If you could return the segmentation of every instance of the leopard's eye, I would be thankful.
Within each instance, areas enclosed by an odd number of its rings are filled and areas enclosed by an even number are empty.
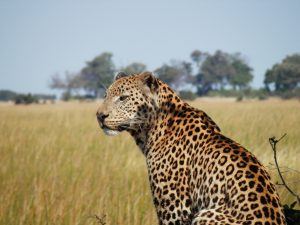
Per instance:
[[[122,95],[124,96],[120,96],[119,100],[120,98],[120,102],[121,101],[127,100],[126,99],[130,96],[126,95]]]

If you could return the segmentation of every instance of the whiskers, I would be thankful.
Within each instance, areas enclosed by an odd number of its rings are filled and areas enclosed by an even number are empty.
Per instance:
[[[142,127],[145,122],[145,118],[138,117],[138,118],[129,119],[125,121],[124,120],[120,126],[119,124],[119,127],[127,130],[137,131],[138,129],[142,129]]]
[[[108,129],[120,131],[125,131],[123,130],[131,131],[135,131],[142,130],[144,126],[146,119],[147,118],[141,117],[136,117],[131,119],[129,118],[125,120],[107,120],[105,121],[105,125]]]

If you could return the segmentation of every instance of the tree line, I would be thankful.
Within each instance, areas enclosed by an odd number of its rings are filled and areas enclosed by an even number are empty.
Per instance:
[[[256,89],[251,88],[250,84],[253,79],[253,70],[243,56],[239,53],[230,54],[220,50],[212,53],[195,50],[190,55],[190,60],[172,60],[168,63],[164,63],[154,71],[155,75],[167,83],[184,97],[189,98],[193,98],[197,96],[212,95],[238,96],[240,95],[253,97],[280,96],[285,98],[292,97],[300,97],[300,54],[289,55],[280,62],[274,65],[266,71],[264,78],[264,88]],[[117,68],[114,62],[112,53],[104,52],[90,61],[77,73],[67,73],[62,76],[58,74],[51,76],[50,87],[54,89],[58,89],[63,90],[63,98],[67,100],[71,98],[95,98],[103,96],[105,89],[113,82],[114,76],[117,71],[123,71],[130,75],[138,73],[147,70],[147,66],[140,62],[134,62],[124,67]]]
[[[9,90],[0,90],[0,101],[14,101],[16,105],[17,104],[26,104],[39,103],[54,102],[56,98],[56,96],[55,95],[43,94],[33,94],[29,93],[25,94],[23,93],[19,93]]]

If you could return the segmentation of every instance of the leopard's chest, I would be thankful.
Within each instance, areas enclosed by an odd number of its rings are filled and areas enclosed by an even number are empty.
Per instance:
[[[188,187],[190,178],[190,163],[191,161],[190,156],[187,151],[188,150],[181,147],[180,141],[176,140],[164,139],[159,143],[155,144],[150,148],[149,153],[146,158],[150,184],[151,184],[152,189],[159,189],[163,192],[167,188],[174,190],[178,190],[183,186]]]

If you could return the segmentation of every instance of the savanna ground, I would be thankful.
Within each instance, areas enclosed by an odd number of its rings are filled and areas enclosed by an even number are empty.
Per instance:
[[[43,225],[65,225],[102,224],[94,217],[106,215],[105,223],[115,225],[120,224],[141,225],[156,224],[156,217],[152,202],[149,188],[145,161],[142,155],[129,135],[124,133],[116,137],[105,136],[99,128],[95,116],[96,109],[99,103],[60,103],[52,105],[34,105],[28,106],[0,105],[0,225],[7,225]],[[202,100],[193,101],[191,104],[206,111],[219,125],[224,134],[239,142],[256,155],[266,166],[274,162],[273,155],[267,139],[273,135],[279,138],[284,132],[288,135],[278,144],[279,162],[283,171],[287,171],[287,167],[300,170],[300,102],[293,100],[288,101],[274,100],[249,102],[208,101]],[[300,193],[300,173],[289,170],[284,175],[289,184],[296,192]],[[290,203],[295,199],[281,186],[277,186],[283,204]],[[268,168],[272,175],[274,182],[279,181],[276,172],[272,166]]]

